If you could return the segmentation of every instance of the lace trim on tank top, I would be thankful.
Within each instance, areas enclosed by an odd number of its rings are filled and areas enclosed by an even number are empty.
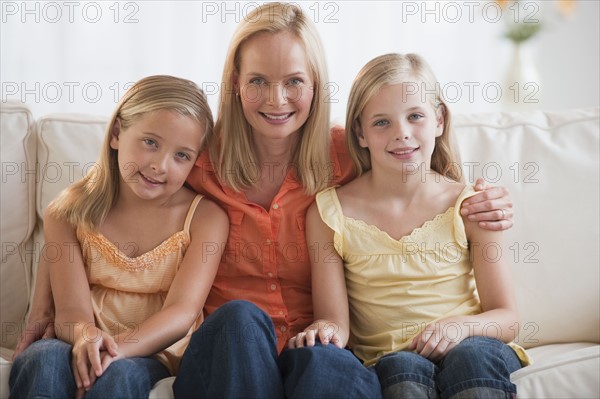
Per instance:
[[[392,237],[386,232],[380,229],[376,226],[365,222],[362,220],[344,216],[347,223],[353,224],[355,228],[367,233],[400,243],[408,241],[410,242],[414,240],[418,237],[424,234],[430,234],[438,230],[446,224],[444,223],[439,224],[441,220],[445,218],[451,217],[455,207],[450,207],[445,212],[438,214],[432,219],[425,221],[421,226],[414,229],[408,235],[402,236],[399,240]]]
[[[189,238],[186,231],[180,231],[175,233],[153,249],[136,257],[132,258],[124,254],[115,244],[99,233],[84,233],[84,238],[87,245],[96,248],[99,253],[107,260],[111,263],[120,268],[129,271],[138,271],[145,270],[157,264],[167,256],[180,250],[182,246],[187,245]]]

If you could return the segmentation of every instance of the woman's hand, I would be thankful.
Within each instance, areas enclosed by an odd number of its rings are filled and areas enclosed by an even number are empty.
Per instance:
[[[469,323],[467,323],[459,317],[450,317],[450,318],[439,320],[430,324],[419,334],[415,337],[407,349],[413,351],[433,362],[438,362],[463,340],[470,336]]]
[[[118,347],[113,338],[105,332],[94,326],[88,326],[76,341],[72,350],[72,369],[77,388],[77,396],[81,397],[85,391],[89,390],[97,378],[101,376],[111,362],[119,358]]]
[[[13,360],[28,347],[37,340],[51,338],[55,338],[54,323],[54,316],[47,316],[35,317],[30,314],[26,327],[20,335],[18,339],[14,354],[13,355]]]
[[[335,323],[325,320],[318,320],[309,326],[302,332],[298,333],[295,337],[290,338],[288,342],[288,349],[297,348],[307,346],[314,346],[318,336],[320,342],[324,345],[331,343],[339,348],[343,348],[341,338],[338,333],[339,328]]]
[[[467,216],[468,220],[478,222],[479,226],[484,229],[497,231],[506,230],[513,226],[513,206],[508,189],[504,187],[487,187],[483,178],[478,178],[475,185],[475,189],[481,192],[464,201],[461,210],[461,215]]]

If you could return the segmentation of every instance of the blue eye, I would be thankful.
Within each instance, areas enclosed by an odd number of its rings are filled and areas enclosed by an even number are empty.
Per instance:
[[[408,119],[413,121],[415,120],[419,120],[423,118],[424,116],[420,114],[412,114],[410,115],[409,115]]]
[[[288,81],[289,86],[290,85],[295,86],[302,85],[300,84],[304,83],[302,79],[298,78],[293,78]]]
[[[143,140],[146,145],[152,146],[156,147],[157,145],[156,141],[152,139],[147,138]]]
[[[378,120],[372,125],[375,126],[380,126],[380,127],[389,125],[389,121],[385,120]]]
[[[262,78],[258,78],[258,77],[250,80],[250,84],[258,85],[262,85],[266,84],[266,80]]]
[[[183,152],[178,152],[176,153],[176,157],[177,157],[184,160],[190,160],[190,156],[187,153]]]

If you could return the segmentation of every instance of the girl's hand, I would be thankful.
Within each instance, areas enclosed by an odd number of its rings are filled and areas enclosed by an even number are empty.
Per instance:
[[[72,369],[78,390],[78,397],[91,388],[97,377],[101,376],[103,372],[113,360],[119,356],[117,345],[112,337],[105,332],[94,326],[85,328],[84,332],[76,341],[72,350]]]
[[[479,222],[479,227],[489,230],[497,231],[506,230],[513,226],[513,206],[508,189],[504,187],[492,187],[488,188],[482,178],[478,178],[475,185],[475,189],[481,192],[464,201],[461,210],[461,215],[467,216],[468,220]]]
[[[38,318],[30,316],[28,319],[27,325],[19,337],[17,343],[13,356],[13,360],[33,343],[41,339],[52,338],[56,337],[54,329],[54,316],[45,316]]]
[[[429,325],[419,334],[415,337],[409,346],[408,350],[414,351],[418,354],[434,362],[439,362],[448,353],[461,342],[469,336],[469,329],[467,324],[462,321],[458,316],[445,319],[439,320]]]
[[[289,339],[288,344],[289,349],[307,346],[311,347],[315,345],[316,337],[318,336],[320,342],[324,345],[331,343],[339,348],[343,348],[340,337],[338,334],[339,328],[335,323],[324,320],[319,320],[307,327],[304,331]]]
[[[113,357],[109,352],[105,351],[100,351],[100,357],[102,366],[102,370],[105,371],[112,362],[123,357],[119,355]],[[86,392],[89,388],[85,388],[82,386],[81,388],[77,388],[76,395],[76,399],[83,399]],[[89,369],[91,370],[90,375],[90,389],[95,382],[98,377],[94,373],[93,369]]]

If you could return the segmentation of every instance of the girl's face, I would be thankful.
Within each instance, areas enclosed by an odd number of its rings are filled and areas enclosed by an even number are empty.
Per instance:
[[[358,131],[358,140],[361,147],[369,149],[372,167],[379,165],[385,168],[392,168],[403,171],[407,162],[419,167],[424,165],[429,169],[431,158],[435,145],[435,138],[443,134],[444,121],[442,113],[436,111],[428,100],[429,93],[424,93],[420,90],[415,91],[416,87],[422,88],[421,84],[416,83],[384,85],[379,91],[367,104],[360,115],[361,127]]]
[[[121,178],[120,186],[123,193],[132,192],[138,197],[145,200],[167,200],[182,187],[199,154],[204,133],[204,129],[193,119],[173,111],[162,109],[144,114],[126,129],[120,129],[118,122],[111,138],[111,148],[118,150],[118,161]]]
[[[234,83],[241,102],[245,118],[251,126],[255,138],[281,139],[290,137],[299,131],[308,118],[314,93],[313,78],[302,42],[290,32],[280,32],[275,34],[267,33],[259,33],[240,47],[240,70],[234,77]]]

